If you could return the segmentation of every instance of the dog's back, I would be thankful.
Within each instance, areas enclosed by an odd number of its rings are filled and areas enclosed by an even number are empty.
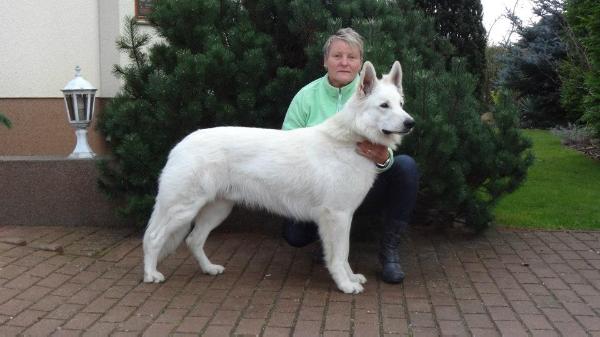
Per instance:
[[[375,172],[372,164],[354,151],[354,143],[341,143],[324,134],[319,127],[285,131],[268,129],[233,127],[220,127],[197,131],[185,138],[170,153],[168,162],[161,174],[159,192],[160,202],[171,203],[181,199],[184,193],[187,197],[199,193],[210,199],[224,199],[254,207],[261,207],[280,215],[292,217],[302,220],[314,220],[319,207],[330,204],[334,207],[352,207],[361,202],[362,197],[351,197],[369,189],[374,179]]]

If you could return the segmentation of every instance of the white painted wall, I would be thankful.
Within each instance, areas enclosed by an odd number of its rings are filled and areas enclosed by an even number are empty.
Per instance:
[[[113,64],[126,64],[129,60],[116,50],[115,42],[122,31],[121,27],[125,16],[134,16],[134,0],[0,0],[0,98],[23,98],[62,97],[61,89],[73,78],[75,65],[82,67],[82,75],[98,89],[98,97],[113,97],[120,87],[120,82],[112,75]],[[143,26],[142,31],[153,33],[151,26]]]

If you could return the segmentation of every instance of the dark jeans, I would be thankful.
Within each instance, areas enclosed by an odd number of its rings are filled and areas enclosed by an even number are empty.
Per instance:
[[[403,226],[398,230],[405,230],[415,205],[419,182],[419,175],[416,163],[412,157],[405,155],[395,156],[393,165],[386,171],[379,174],[356,214],[375,214],[383,216],[386,225],[393,224],[396,226]],[[295,247],[303,247],[319,239],[318,230],[316,224],[309,222],[300,222],[289,220],[284,223],[283,236],[288,243]]]

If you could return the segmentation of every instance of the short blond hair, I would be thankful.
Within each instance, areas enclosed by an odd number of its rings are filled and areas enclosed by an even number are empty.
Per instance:
[[[364,50],[363,45],[363,39],[360,34],[351,28],[340,28],[336,33],[330,36],[326,41],[323,47],[323,55],[325,59],[328,56],[331,46],[334,40],[340,40],[345,42],[349,45],[358,49],[360,54],[360,59],[363,60],[363,54]]]

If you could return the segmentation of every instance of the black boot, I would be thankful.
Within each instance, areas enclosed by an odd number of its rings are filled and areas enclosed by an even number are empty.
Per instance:
[[[405,277],[405,273],[403,272],[398,253],[398,249],[401,237],[401,233],[406,227],[406,223],[390,222],[385,225],[382,235],[381,245],[379,254],[379,258],[382,265],[382,278],[385,283],[401,283]]]

